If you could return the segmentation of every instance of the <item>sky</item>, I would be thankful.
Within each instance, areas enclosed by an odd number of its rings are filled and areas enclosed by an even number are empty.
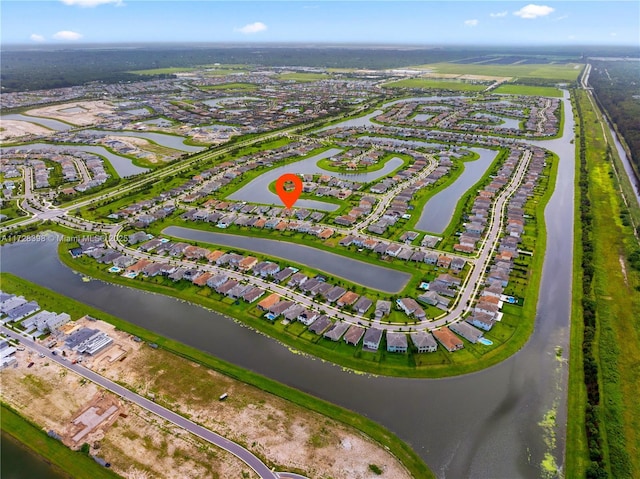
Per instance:
[[[69,0],[29,1],[1,0],[0,5],[1,45],[18,44],[49,45],[60,44],[154,42],[207,42],[256,43],[294,42],[435,45],[625,45],[640,46],[640,4],[637,0],[623,1],[542,1],[534,3],[507,1],[330,1],[233,1]]]

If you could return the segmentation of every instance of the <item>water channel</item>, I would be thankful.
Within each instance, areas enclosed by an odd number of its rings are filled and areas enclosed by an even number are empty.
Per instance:
[[[410,274],[367,263],[311,247],[297,244],[262,238],[257,238],[205,231],[175,226],[170,226],[163,230],[164,234],[179,238],[219,245],[233,247],[266,254],[306,265],[334,276],[371,288],[390,293],[396,293],[402,290],[410,278]]]
[[[635,173],[631,164],[631,161],[619,139],[617,132],[612,127],[605,115],[603,115],[607,127],[608,127],[612,137],[617,151],[630,182],[631,183],[635,198],[640,207],[640,179]]]
[[[14,149],[22,151],[46,151],[46,150],[59,152],[62,151],[81,151],[93,153],[101,156],[105,158],[109,161],[120,177],[126,177],[149,171],[148,169],[137,166],[128,158],[114,154],[102,146],[86,145],[67,145],[36,143],[26,144],[13,147],[6,147],[0,148],[0,152],[4,154],[7,149]]]
[[[525,347],[510,358],[491,368],[465,376],[434,380],[372,377],[350,373],[337,366],[293,353],[286,347],[217,314],[174,299],[95,281],[87,283],[59,262],[54,242],[13,244],[2,247],[3,269],[137,324],[294,387],[362,414],[384,425],[410,444],[440,478],[538,478],[544,475],[540,464],[548,453],[562,469],[566,427],[566,384],[571,292],[574,173],[573,117],[569,103],[565,98],[565,135],[560,139],[538,143],[560,154],[560,160],[556,187],[546,211],[548,240],[534,332]],[[555,424],[544,428],[544,418],[555,414]],[[556,355],[562,347],[561,359]]]

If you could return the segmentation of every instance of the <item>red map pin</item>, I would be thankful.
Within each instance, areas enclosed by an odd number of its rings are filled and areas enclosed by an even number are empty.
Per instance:
[[[285,206],[290,209],[298,199],[302,191],[303,185],[301,179],[296,175],[291,173],[287,173],[277,178],[275,188],[276,192]],[[285,183],[289,182],[293,184],[293,189],[285,189]]]

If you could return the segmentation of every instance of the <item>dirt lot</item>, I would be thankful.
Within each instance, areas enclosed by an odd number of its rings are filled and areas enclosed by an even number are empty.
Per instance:
[[[104,101],[85,101],[83,102],[74,102],[34,109],[27,112],[28,115],[45,117],[63,121],[78,126],[85,126],[99,123],[105,120],[105,116],[109,116],[113,113],[114,109],[111,103]]]
[[[0,120],[0,141],[4,141],[11,139],[29,135],[45,135],[54,133],[54,131],[36,124],[25,121],[13,120]]]
[[[88,365],[111,379],[124,382],[143,395],[153,394],[157,402],[185,414],[193,420],[241,444],[277,465],[278,470],[301,469],[311,478],[356,479],[375,477],[398,479],[410,478],[408,474],[393,456],[381,447],[359,433],[337,422],[294,405],[284,400],[163,351],[153,349],[135,342],[126,334],[114,331],[107,323],[91,322],[89,326],[103,328],[112,336],[118,338],[116,342],[128,351],[124,359],[106,363],[103,358],[98,358]],[[376,476],[368,469],[372,463],[384,470],[382,476]],[[230,397],[222,403],[216,399],[226,391]]]
[[[356,479],[378,477],[396,479],[410,478],[408,474],[393,456],[381,447],[356,431],[328,418],[294,405],[284,400],[164,351],[133,340],[131,336],[115,329],[107,323],[81,319],[67,325],[69,331],[84,326],[104,331],[115,340],[115,345],[101,352],[94,358],[84,360],[83,364],[111,379],[127,384],[140,394],[155,397],[156,402],[177,411],[232,440],[239,442],[260,456],[277,465],[278,470],[302,469],[311,478]],[[382,476],[376,476],[368,469],[372,463],[384,470]],[[223,403],[216,399],[224,392],[230,395]],[[120,443],[113,442],[112,448]]]
[[[133,404],[123,404],[116,396],[101,389],[57,364],[24,351],[17,353],[18,368],[11,366],[0,373],[2,384],[2,399],[45,430],[52,429],[63,437],[65,443],[77,449],[85,442],[91,444],[91,453],[104,458],[118,474],[130,479],[193,477],[222,478],[257,478],[256,474],[235,457],[184,431]],[[117,405],[118,410],[109,420],[102,422],[76,444],[70,439],[82,428],[71,422],[91,407],[96,407],[98,412],[106,411],[110,405]],[[27,367],[30,362],[35,363],[31,368]]]

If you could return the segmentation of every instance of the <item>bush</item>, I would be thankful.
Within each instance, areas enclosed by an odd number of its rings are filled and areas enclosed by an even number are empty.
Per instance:
[[[374,464],[370,464],[369,466],[369,470],[375,474],[377,475],[381,475],[383,471],[382,470],[380,467]]]

